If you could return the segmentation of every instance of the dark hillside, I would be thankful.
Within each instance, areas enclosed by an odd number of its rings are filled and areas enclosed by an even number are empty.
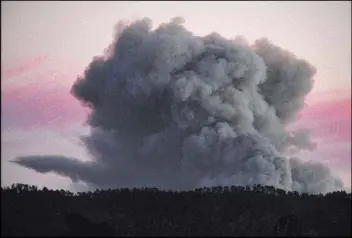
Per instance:
[[[255,186],[252,190],[248,187],[218,187],[198,189],[194,191],[184,192],[160,191],[154,188],[134,189],[99,190],[92,192],[75,194],[62,190],[55,191],[46,189],[40,190],[33,186],[18,184],[8,188],[1,188],[1,230],[2,236],[62,236],[66,235],[123,236],[206,236],[214,235],[221,236],[332,236],[351,236],[351,193],[337,192],[325,195],[311,195],[294,193],[263,186]]]

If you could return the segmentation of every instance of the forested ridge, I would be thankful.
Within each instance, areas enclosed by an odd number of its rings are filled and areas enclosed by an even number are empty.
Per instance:
[[[197,189],[192,191],[177,192],[173,191],[162,191],[155,188],[97,190],[93,192],[84,192],[74,193],[63,190],[49,190],[23,184],[15,184],[10,187],[1,187],[1,230],[2,236],[54,236],[77,235],[123,236],[274,236],[351,236],[351,194],[342,191],[321,195],[298,194],[297,192],[288,192],[269,186],[256,185],[252,187],[217,187]]]

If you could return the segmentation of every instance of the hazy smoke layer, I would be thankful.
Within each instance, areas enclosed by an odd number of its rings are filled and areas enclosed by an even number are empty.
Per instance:
[[[170,189],[191,189],[204,186],[227,185],[249,185],[254,184],[273,185],[282,189],[313,193],[323,193],[344,188],[342,182],[331,175],[330,170],[321,164],[306,164],[296,159],[285,158],[282,153],[289,148],[313,149],[315,145],[311,143],[306,131],[286,132],[285,127],[303,106],[305,97],[312,89],[315,70],[309,63],[274,45],[266,39],[261,39],[249,46],[241,36],[231,41],[215,33],[202,37],[195,36],[182,25],[183,19],[175,18],[169,23],[163,24],[152,31],[150,19],[144,19],[125,26],[119,25],[115,41],[107,50],[103,57],[96,57],[87,68],[83,77],[78,79],[72,88],[73,95],[93,109],[88,120],[92,128],[91,134],[83,139],[95,161],[87,162],[56,156],[39,157],[35,156],[17,158],[16,163],[42,173],[53,172],[69,177],[74,181],[83,181],[95,188],[153,186]]]

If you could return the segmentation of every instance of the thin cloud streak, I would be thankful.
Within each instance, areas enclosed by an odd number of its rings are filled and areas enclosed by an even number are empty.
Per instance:
[[[35,57],[28,59],[21,63],[17,66],[7,69],[2,70],[2,76],[5,81],[9,80],[13,77],[20,75],[26,72],[37,68],[41,66],[46,63],[49,59],[50,58],[46,55],[39,55]]]

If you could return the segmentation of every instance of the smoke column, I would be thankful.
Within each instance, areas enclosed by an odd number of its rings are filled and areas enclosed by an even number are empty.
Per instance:
[[[92,188],[141,187],[145,186],[165,189],[186,190],[204,186],[247,185],[257,184],[268,185],[291,191],[314,193],[323,193],[344,189],[341,180],[333,176],[329,168],[321,164],[306,163],[294,158],[286,158],[283,154],[288,148],[303,149],[314,149],[315,144],[311,142],[306,131],[287,132],[285,128],[304,105],[304,98],[312,90],[315,70],[309,63],[274,45],[268,39],[260,39],[250,46],[241,36],[229,41],[215,32],[201,38],[194,35],[183,26],[183,19],[175,18],[153,30],[150,19],[144,19],[128,24],[118,23],[115,40],[106,50],[103,56],[95,57],[85,71],[83,77],[79,77],[72,88],[72,94],[92,110],[87,121],[91,127],[90,135],[82,138],[92,157],[93,161],[83,162],[77,159],[57,156],[25,156],[16,158],[13,162],[42,173],[53,172],[70,178],[74,181],[83,181]]]

